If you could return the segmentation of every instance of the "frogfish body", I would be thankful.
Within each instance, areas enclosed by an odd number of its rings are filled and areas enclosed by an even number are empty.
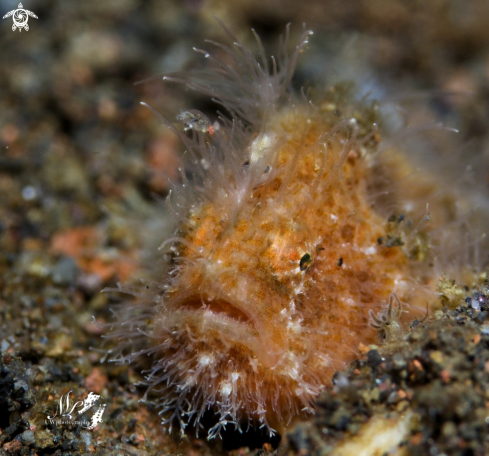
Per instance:
[[[297,415],[313,411],[314,398],[332,382],[333,374],[358,356],[358,345],[379,342],[379,331],[370,324],[369,311],[377,313],[393,293],[400,302],[409,302],[409,318],[425,313],[416,291],[420,283],[427,284],[423,230],[412,228],[408,237],[401,228],[405,215],[396,214],[389,219],[377,208],[375,194],[383,186],[379,181],[393,166],[400,174],[405,164],[397,158],[384,162],[384,154],[375,152],[382,137],[377,125],[377,110],[374,103],[352,102],[345,87],[335,87],[312,100],[292,94],[289,86],[295,66],[311,32],[304,32],[292,55],[269,61],[264,55],[259,61],[237,41],[232,48],[219,45],[235,63],[227,65],[201,50],[216,68],[207,72],[164,77],[209,95],[224,107],[229,118],[222,115],[214,123],[200,111],[183,111],[179,117],[185,127],[183,132],[163,117],[162,121],[180,136],[190,157],[187,171],[181,170],[182,184],[167,204],[176,221],[175,235],[163,242],[162,251],[169,252],[168,269],[153,290],[136,292],[138,299],[120,315],[111,336],[120,341],[113,360],[128,363],[150,354],[153,363],[145,378],[149,391],[155,390],[164,423],[179,423],[182,432],[189,423],[197,427],[206,410],[213,409],[218,418],[208,437],[216,436],[229,423],[239,427],[248,422],[265,426],[271,433]]]

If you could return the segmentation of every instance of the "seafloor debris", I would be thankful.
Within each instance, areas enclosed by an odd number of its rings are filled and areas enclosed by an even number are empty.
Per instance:
[[[443,455],[484,455],[489,453],[489,403],[487,399],[489,395],[489,307],[482,291],[474,290],[463,305],[453,310],[438,311],[435,318],[431,317],[415,326],[402,340],[379,347],[371,346],[362,359],[351,364],[347,371],[336,375],[334,388],[322,395],[318,401],[318,412],[312,423],[299,423],[287,434],[291,445],[300,454],[317,455],[322,454],[341,455],[354,454]],[[375,429],[375,439],[371,433],[371,429]],[[478,301],[474,309],[472,301]]]

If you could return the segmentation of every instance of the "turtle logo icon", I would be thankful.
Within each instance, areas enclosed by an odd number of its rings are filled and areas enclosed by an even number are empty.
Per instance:
[[[36,15],[30,11],[23,9],[22,3],[19,3],[18,8],[9,12],[3,16],[3,19],[7,18],[11,16],[13,17],[13,23],[12,30],[14,31],[18,28],[20,33],[23,28],[27,31],[29,30],[28,21],[29,16],[38,19]]]

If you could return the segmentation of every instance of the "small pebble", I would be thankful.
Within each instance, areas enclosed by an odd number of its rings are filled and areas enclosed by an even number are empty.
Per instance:
[[[29,445],[34,443],[35,441],[34,432],[30,431],[31,430],[27,430],[23,432],[21,438],[23,444],[25,445]]]

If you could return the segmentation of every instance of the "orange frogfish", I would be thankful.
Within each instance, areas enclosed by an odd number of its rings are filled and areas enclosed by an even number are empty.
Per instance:
[[[397,329],[425,313],[426,294],[436,288],[430,228],[446,222],[437,212],[436,200],[427,211],[425,198],[432,190],[427,180],[423,191],[412,189],[407,178],[413,168],[404,156],[392,150],[378,150],[383,140],[382,119],[375,102],[355,101],[346,83],[323,90],[319,94],[295,93],[290,86],[295,66],[312,33],[305,30],[292,53],[287,53],[286,38],[279,58],[268,58],[258,37],[259,59],[233,37],[231,46],[217,44],[225,62],[202,50],[212,68],[202,72],[164,76],[166,82],[178,82],[213,98],[224,109],[214,121],[198,110],[182,111],[178,118],[181,128],[161,117],[162,121],[182,139],[188,159],[185,170],[181,169],[181,184],[166,202],[176,224],[173,237],[162,239],[161,255],[167,255],[167,267],[154,286],[134,291],[135,301],[118,313],[110,336],[118,342],[111,355],[119,363],[151,359],[152,366],[145,373],[145,382],[160,410],[164,424],[178,425],[183,433],[187,425],[198,427],[205,412],[211,408],[217,415],[215,425],[208,430],[211,439],[230,423],[238,427],[249,424],[265,427],[271,434],[296,416],[313,411],[315,398],[332,383],[333,374],[358,357],[358,344],[379,343],[380,325],[390,323],[386,315],[395,315]],[[397,312],[386,311],[386,302],[397,302]]]

